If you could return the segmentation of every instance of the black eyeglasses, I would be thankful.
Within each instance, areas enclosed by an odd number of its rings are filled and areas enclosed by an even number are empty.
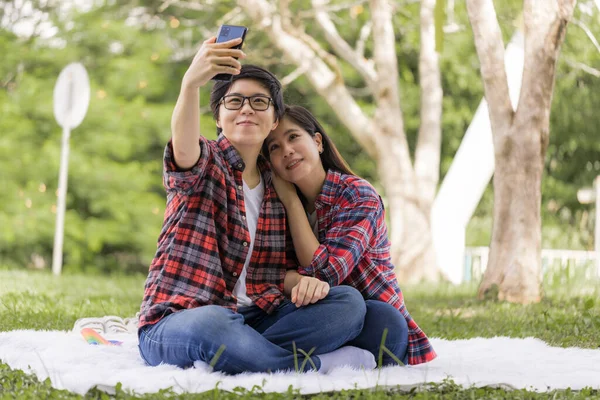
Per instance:
[[[242,108],[247,98],[250,105],[253,110],[258,111],[266,111],[269,107],[272,102],[271,98],[265,95],[260,95],[244,96],[235,94],[231,94],[222,97],[221,102],[227,110],[238,110]]]

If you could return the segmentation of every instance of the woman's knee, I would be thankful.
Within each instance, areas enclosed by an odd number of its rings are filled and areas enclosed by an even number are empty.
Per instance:
[[[383,358],[383,365],[395,365],[399,359],[401,363],[406,364],[406,355],[408,344],[408,325],[402,313],[390,304],[375,300],[366,300],[367,313],[363,330],[353,345],[366,349],[372,352],[377,359],[382,351],[381,344],[384,344],[385,348],[395,356],[393,357],[389,356],[386,351],[382,354]]]
[[[370,336],[379,336],[381,341],[383,333],[387,330],[387,338],[385,342],[387,347],[393,347],[397,349],[394,353],[398,352],[402,353],[405,349],[408,343],[408,324],[401,312],[391,305],[384,302],[373,300],[366,300],[367,314],[365,318],[365,322],[364,331],[370,331]]]
[[[390,304],[388,303],[376,300],[368,300],[365,302],[366,308],[365,324],[376,326],[382,326],[381,329],[386,328],[399,334],[408,332],[408,326],[406,320],[400,311]]]
[[[364,299],[361,294],[356,288],[350,286],[340,285],[342,286],[331,287],[328,297],[338,305],[339,309],[337,316],[348,321],[355,321],[362,326],[367,311]]]

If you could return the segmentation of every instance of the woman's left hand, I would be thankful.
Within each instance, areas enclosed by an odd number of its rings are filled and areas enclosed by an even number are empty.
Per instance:
[[[286,207],[296,200],[300,200],[297,194],[295,185],[287,181],[280,177],[273,171],[273,185],[279,198]]]
[[[330,288],[329,284],[313,277],[301,276],[298,282],[291,291],[291,300],[297,307],[306,306],[310,304],[313,304],[326,297],[329,292]]]

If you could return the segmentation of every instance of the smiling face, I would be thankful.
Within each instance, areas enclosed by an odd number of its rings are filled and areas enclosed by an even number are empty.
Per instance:
[[[284,117],[280,124],[269,135],[266,142],[266,147],[268,150],[269,158],[273,168],[278,175],[285,180],[297,184],[307,179],[319,179],[325,174],[323,165],[321,161],[320,154],[323,150],[322,136],[318,132],[313,136],[289,118]]]
[[[219,116],[217,120],[217,126],[222,129],[222,133],[231,143],[235,147],[239,149],[245,147],[260,147],[262,143],[272,129],[276,128],[278,124],[275,117],[274,105],[270,105],[268,109],[264,111],[256,111],[250,106],[248,98],[246,99],[242,108],[235,110],[227,109],[222,101],[219,107]],[[270,98],[270,92],[258,82],[251,79],[241,79],[234,82],[227,93],[227,95],[231,95],[235,94],[243,96],[263,95]]]

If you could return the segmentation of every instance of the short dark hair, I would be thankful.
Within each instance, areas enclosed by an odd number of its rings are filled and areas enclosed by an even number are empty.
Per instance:
[[[234,82],[241,79],[249,79],[257,81],[262,86],[269,91],[272,101],[275,113],[276,120],[280,120],[283,117],[284,107],[282,85],[274,74],[263,68],[252,64],[244,64],[239,75],[233,75],[231,81],[216,81],[211,91],[210,100],[210,106],[216,121],[219,117],[219,104],[223,96],[225,96]],[[217,132],[221,134],[221,128],[217,128]]]
[[[307,132],[311,137],[315,136],[318,131],[321,134],[323,142],[323,151],[320,155],[321,161],[326,172],[330,169],[349,175],[357,176],[350,168],[339,152],[335,145],[326,133],[324,129],[310,111],[301,106],[295,105],[293,106],[285,105],[283,118],[287,118]],[[266,139],[262,147],[262,154],[270,161],[270,156]]]

